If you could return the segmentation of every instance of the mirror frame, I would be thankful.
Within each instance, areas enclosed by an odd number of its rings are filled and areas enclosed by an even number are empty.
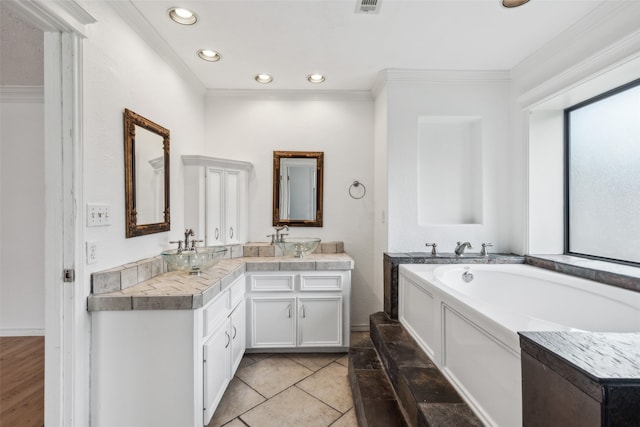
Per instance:
[[[284,225],[302,227],[323,227],[323,186],[324,152],[283,151],[273,151],[273,213],[272,220],[273,226],[280,226]],[[280,160],[284,158],[309,158],[316,159],[316,180],[317,184],[316,193],[316,209],[315,220],[293,220],[289,219],[285,220],[280,219],[280,187],[279,183],[280,169]]]
[[[125,177],[125,206],[126,228],[126,238],[170,231],[170,131],[148,119],[126,108],[123,113],[124,121],[124,155]],[[162,137],[163,141],[164,167],[164,221],[159,223],[137,224],[135,173],[135,143],[136,125]]]

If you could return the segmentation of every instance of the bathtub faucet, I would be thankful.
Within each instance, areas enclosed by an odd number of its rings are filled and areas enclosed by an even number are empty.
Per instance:
[[[454,251],[457,256],[461,256],[463,255],[466,248],[471,249],[472,249],[471,243],[467,242],[462,243],[458,241],[456,247]]]

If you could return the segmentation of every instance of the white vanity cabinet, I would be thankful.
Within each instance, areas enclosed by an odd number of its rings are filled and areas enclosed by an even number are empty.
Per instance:
[[[204,414],[203,425],[208,424],[231,379],[230,371],[231,361],[229,326],[229,320],[225,319],[205,342],[203,348],[204,401]]]
[[[249,323],[247,343],[250,349],[283,349],[323,348],[339,350],[349,346],[350,320],[350,271],[306,271],[304,272],[257,272],[247,273],[247,296],[249,312],[248,319]]]
[[[91,425],[95,427],[135,427],[152,425],[156,427],[201,427],[208,424],[245,351],[245,277],[241,275],[203,307],[196,309],[144,309],[117,311],[92,311],[92,390]]]
[[[243,356],[246,348],[245,337],[245,321],[246,311],[245,306],[244,277],[239,277],[226,289],[224,298],[215,300],[204,308],[203,323],[204,327],[203,361],[204,403],[204,425],[208,424],[228,385],[236,371]]]
[[[182,159],[185,167],[185,223],[193,229],[197,238],[205,238],[205,245],[225,245],[246,243],[248,234],[248,193],[249,173],[252,168],[252,164],[247,162],[223,159],[205,156],[189,155],[183,155]]]

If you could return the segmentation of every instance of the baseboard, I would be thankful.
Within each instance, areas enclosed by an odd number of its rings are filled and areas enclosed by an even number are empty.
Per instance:
[[[0,331],[0,336],[3,337],[31,336],[45,336],[45,329],[26,329],[19,328],[15,329],[6,328],[2,328]]]
[[[355,324],[357,325],[352,324],[351,327],[351,331],[354,332],[365,332],[369,331],[369,325],[368,323],[366,324]]]

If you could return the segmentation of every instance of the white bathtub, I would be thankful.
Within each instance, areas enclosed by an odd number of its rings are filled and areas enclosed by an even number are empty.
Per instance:
[[[526,265],[475,265],[457,264],[447,265],[414,264],[399,266],[399,320],[459,391],[486,425],[509,427],[521,425],[521,376],[519,339],[516,331],[575,330],[606,332],[640,332],[640,293],[626,290]],[[467,270],[475,276],[470,283],[463,282],[462,275]]]

